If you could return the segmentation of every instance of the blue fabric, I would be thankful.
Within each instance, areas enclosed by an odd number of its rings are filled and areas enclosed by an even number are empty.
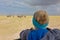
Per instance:
[[[48,23],[44,24],[41,24],[37,22],[35,18],[32,19],[33,25],[37,28],[43,28],[43,29],[47,27]]]
[[[27,40],[39,40],[45,36],[48,31],[46,28],[48,24],[49,23],[43,24],[38,23],[33,17],[33,20],[32,20],[35,27],[39,29],[33,30],[29,33],[28,38]]]
[[[48,31],[47,29],[37,29],[39,30],[34,30],[29,33],[28,38],[27,40],[39,40],[45,36]]]

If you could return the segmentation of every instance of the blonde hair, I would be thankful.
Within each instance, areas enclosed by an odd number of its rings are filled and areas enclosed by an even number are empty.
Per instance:
[[[49,22],[48,15],[46,11],[40,10],[35,12],[33,17],[37,20],[38,16],[40,19],[40,21],[41,19],[43,23],[43,20],[47,19],[45,20],[48,22]]]

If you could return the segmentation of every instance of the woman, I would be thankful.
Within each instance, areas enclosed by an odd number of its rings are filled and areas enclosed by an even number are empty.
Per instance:
[[[27,29],[22,31],[20,34],[20,39],[17,40],[60,40],[60,30],[56,29],[49,30],[51,29],[47,28],[49,21],[48,16],[46,11],[40,10],[36,12],[35,12],[33,17],[32,20],[33,26],[34,24],[34,29],[30,28],[32,29]]]
[[[27,40],[39,40],[43,38],[46,34],[48,31],[47,27],[49,22],[47,12],[45,11],[40,10],[36,12],[35,11],[33,18],[33,20],[32,21],[35,28],[35,29],[30,32],[28,36]]]
[[[48,16],[46,11],[38,10],[40,11],[35,12],[32,20],[33,24],[35,27],[36,28],[41,28],[40,26],[44,26],[42,28],[47,28],[45,27],[48,25],[49,21]]]
[[[38,40],[42,38],[48,31],[47,29],[49,29],[47,27],[49,22],[47,12],[42,10],[38,10],[40,11],[35,12],[33,18],[32,17],[32,22],[34,26],[34,30],[33,28],[24,30],[20,33],[20,38],[17,40]],[[37,36],[37,34],[38,34],[38,35]]]

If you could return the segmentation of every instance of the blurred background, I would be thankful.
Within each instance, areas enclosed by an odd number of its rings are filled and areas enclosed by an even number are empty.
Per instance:
[[[34,27],[32,23],[32,16],[0,16],[0,40],[13,40],[19,38],[19,34],[22,30],[29,29],[32,27]],[[49,23],[48,27],[52,29],[55,28],[60,29],[60,16],[49,16]]]
[[[39,10],[43,10],[47,11],[47,12],[49,16],[49,23],[48,27],[53,29],[54,28],[60,29],[60,0],[0,0],[0,40],[13,40],[19,38],[19,34],[22,30],[29,29],[32,27],[34,27],[32,23],[32,19],[34,12],[38,11]]]

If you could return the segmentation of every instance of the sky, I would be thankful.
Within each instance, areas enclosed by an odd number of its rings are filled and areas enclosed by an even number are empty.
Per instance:
[[[60,0],[0,0],[0,15],[33,15],[35,11],[36,12],[38,10],[46,10],[47,11],[49,15],[60,15]]]

